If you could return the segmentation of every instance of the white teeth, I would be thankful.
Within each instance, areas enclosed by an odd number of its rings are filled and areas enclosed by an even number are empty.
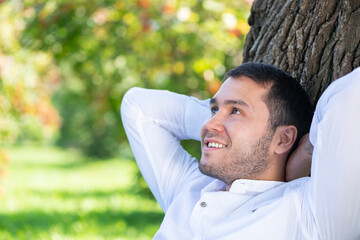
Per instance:
[[[222,144],[219,144],[214,142],[210,142],[206,145],[208,145],[208,147],[219,148],[225,148],[226,146]]]

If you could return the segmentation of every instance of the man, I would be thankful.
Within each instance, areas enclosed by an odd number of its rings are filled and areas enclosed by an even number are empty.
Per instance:
[[[286,159],[300,137],[306,133],[311,113],[306,95],[296,81],[278,69],[269,65],[254,63],[246,63],[234,69],[227,74],[228,78],[210,102],[211,117],[204,123],[209,116],[209,101],[200,101],[194,98],[159,90],[131,89],[124,98],[121,111],[124,124],[131,146],[140,169],[151,190],[165,213],[164,220],[154,239],[354,239],[360,237],[360,191],[357,186],[360,181],[360,176],[357,172],[360,167],[360,132],[359,128],[360,108],[353,109],[346,107],[360,101],[358,94],[360,90],[360,68],[332,84],[319,101],[311,127],[310,140],[314,147],[314,154],[312,162],[311,177],[305,177],[289,182],[284,182],[285,178],[292,179],[285,174],[293,174],[293,169],[298,170],[298,163],[309,161],[304,148],[311,146],[305,136],[299,149],[295,150],[295,156],[286,163]],[[180,145],[180,139],[201,139],[202,155],[199,165]]]

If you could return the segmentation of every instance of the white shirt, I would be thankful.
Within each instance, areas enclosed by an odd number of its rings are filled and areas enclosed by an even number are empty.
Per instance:
[[[360,67],[358,69],[331,84],[320,99],[313,120],[310,133],[310,140],[314,146],[311,176],[288,182],[263,181],[240,179],[234,182],[228,192],[220,190],[226,187],[224,183],[200,173],[197,160],[189,155],[180,145],[180,139],[200,139],[200,128],[205,119],[210,118],[209,102],[165,91],[134,88],[128,91],[124,97],[121,109],[123,123],[136,160],[143,175],[155,197],[166,214],[155,239],[277,239],[342,239],[360,239]]]

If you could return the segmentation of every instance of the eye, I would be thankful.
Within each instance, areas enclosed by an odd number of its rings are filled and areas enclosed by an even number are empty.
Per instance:
[[[211,111],[212,115],[214,115],[219,111],[218,107],[211,107]]]
[[[241,114],[242,113],[239,109],[235,108],[232,109],[232,114]]]

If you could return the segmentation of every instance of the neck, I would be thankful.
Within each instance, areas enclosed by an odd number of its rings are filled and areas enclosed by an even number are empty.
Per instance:
[[[285,180],[285,159],[279,158],[272,160],[269,161],[269,165],[267,169],[260,175],[256,177],[251,177],[245,179],[269,181],[277,181],[284,182]],[[225,191],[229,191],[230,188],[232,184],[232,182],[228,184],[226,184],[226,188]]]

